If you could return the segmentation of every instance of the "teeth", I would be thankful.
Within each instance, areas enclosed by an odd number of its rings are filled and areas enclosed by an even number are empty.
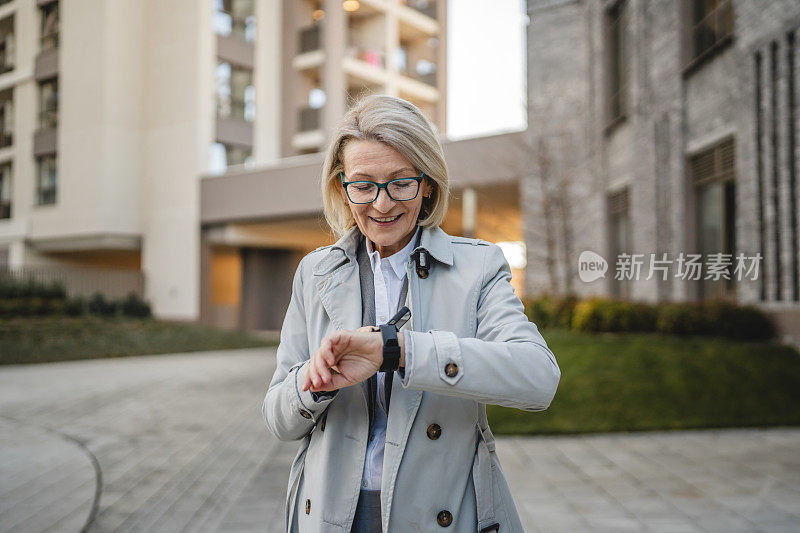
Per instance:
[[[399,215],[392,217],[379,218],[373,217],[374,220],[381,222],[386,222],[391,221],[399,217]]]

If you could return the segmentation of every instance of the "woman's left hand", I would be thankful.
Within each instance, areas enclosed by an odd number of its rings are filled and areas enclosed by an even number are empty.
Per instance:
[[[367,379],[378,371],[382,363],[383,357],[383,340],[380,332],[374,332],[368,327],[363,327],[356,331],[342,330],[327,336],[323,339],[319,348],[311,358],[302,380],[302,390],[311,390],[315,392],[336,390],[358,383]],[[336,373],[331,371],[331,367],[335,368]]]

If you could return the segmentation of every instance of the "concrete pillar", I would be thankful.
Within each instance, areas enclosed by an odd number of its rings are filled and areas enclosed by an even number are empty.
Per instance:
[[[467,188],[463,191],[462,202],[462,219],[463,235],[470,238],[474,236],[476,227],[477,211],[477,196],[476,191],[472,188]]]

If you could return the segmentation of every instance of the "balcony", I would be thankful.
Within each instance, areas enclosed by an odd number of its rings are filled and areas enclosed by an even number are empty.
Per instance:
[[[7,219],[11,218],[11,201],[4,201],[0,203],[0,219]]]
[[[54,107],[50,107],[42,110],[39,115],[39,130],[47,130],[56,128],[58,124],[58,109]]]
[[[13,135],[11,132],[7,132],[3,131],[4,132],[0,132],[0,149],[13,145]]]
[[[40,48],[41,52],[45,52],[49,50],[57,49],[59,46],[59,35],[58,31],[54,31],[47,34],[43,34],[40,39]]]
[[[313,151],[317,150],[321,147],[325,140],[322,128],[322,108],[316,108],[306,107],[298,110],[298,129],[292,139],[292,148],[300,152]]]
[[[299,30],[298,35],[298,54],[302,54],[318,50],[321,48],[321,26],[316,24]]]
[[[15,39],[13,25],[13,18],[9,17],[0,22],[0,75],[15,69],[14,61]]]
[[[303,132],[311,131],[319,129],[321,126],[321,109],[308,107],[299,110],[298,119],[299,126],[298,131]]]
[[[411,8],[431,18],[436,19],[436,2],[432,0],[401,0],[401,3],[406,5]]]

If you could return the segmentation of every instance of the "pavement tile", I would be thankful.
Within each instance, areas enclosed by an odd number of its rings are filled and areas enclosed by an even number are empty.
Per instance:
[[[77,463],[54,444],[35,437],[40,426],[79,439],[95,457],[103,474],[103,491],[90,532],[160,531],[223,532],[282,531],[288,469],[298,444],[279,442],[264,428],[259,408],[275,364],[275,349],[257,349],[0,367],[0,531],[43,531],[53,524],[56,531],[77,531],[92,499],[81,491],[90,489],[93,472],[90,463]],[[800,531],[800,428],[670,431],[568,436],[498,437],[497,451],[527,532],[625,531],[683,532],[704,531]],[[17,431],[9,431],[3,424],[18,423]]]

